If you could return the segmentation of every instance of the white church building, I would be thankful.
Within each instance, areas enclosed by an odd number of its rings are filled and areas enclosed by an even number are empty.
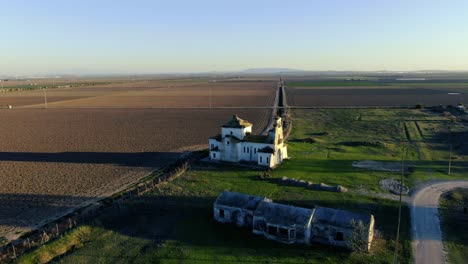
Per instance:
[[[211,160],[232,162],[254,162],[261,166],[274,167],[283,162],[283,160],[288,158],[287,151],[287,146],[284,142],[283,134],[282,121],[280,117],[275,118],[274,127],[268,133],[268,135],[252,135],[252,124],[247,121],[240,118],[235,114],[232,119],[222,126],[222,130],[220,134],[209,139],[209,157]]]

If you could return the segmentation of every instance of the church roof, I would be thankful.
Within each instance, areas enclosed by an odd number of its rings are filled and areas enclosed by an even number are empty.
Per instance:
[[[236,137],[232,135],[226,135],[226,137],[231,139],[231,142],[236,143],[238,143],[242,141]]]
[[[264,153],[274,153],[274,149],[270,147],[265,147],[261,149],[257,152]]]
[[[247,142],[258,143],[262,143],[271,144],[273,143],[271,139],[268,136],[264,135],[256,135],[248,134],[244,137],[243,141]]]
[[[252,126],[252,124],[247,121],[240,118],[236,115],[234,115],[232,119],[223,125],[222,127],[227,128],[244,128]]]
[[[223,135],[219,134],[218,135],[210,137],[210,139],[215,139],[217,141],[221,141],[222,140],[222,136]]]

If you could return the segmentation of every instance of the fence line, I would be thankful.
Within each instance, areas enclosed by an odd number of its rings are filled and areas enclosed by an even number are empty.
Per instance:
[[[284,139],[288,139],[289,136],[291,132],[292,126],[292,120],[290,116],[290,108],[287,103],[286,92],[283,83],[281,83],[279,94],[278,109],[278,116],[282,117],[283,123],[283,129]]]
[[[139,197],[153,190],[159,183],[168,182],[180,176],[189,168],[191,164],[207,155],[205,151],[199,151],[190,153],[180,158],[174,163],[165,168],[163,173],[154,177],[149,177],[145,180],[134,185],[121,192],[115,194],[109,197],[105,198],[85,207],[78,209],[71,213],[57,219],[56,220],[28,233],[20,238],[0,248],[0,263],[13,261],[26,252],[43,245],[50,241],[60,237],[65,233],[80,224],[86,223],[100,214],[104,209],[115,206],[120,206],[121,202]]]

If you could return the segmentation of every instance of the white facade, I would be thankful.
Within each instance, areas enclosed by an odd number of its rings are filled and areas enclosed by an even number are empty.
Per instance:
[[[222,127],[222,137],[225,137],[229,135],[232,136],[234,136],[240,139],[243,138],[247,135],[245,134],[251,134],[252,130],[252,126],[249,127],[241,128],[240,129],[236,128]]]
[[[287,151],[287,147],[284,142],[283,135],[282,121],[279,117],[275,119],[274,128],[269,131],[267,135],[252,135],[252,124],[233,115],[233,119],[224,125],[220,134],[209,139],[210,160],[215,160],[231,162],[254,162],[261,166],[274,167],[282,162],[283,160],[288,158]]]

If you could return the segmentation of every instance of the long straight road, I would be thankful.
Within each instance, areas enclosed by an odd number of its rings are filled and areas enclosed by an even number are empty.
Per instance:
[[[420,264],[433,263],[431,264],[445,263],[445,255],[443,248],[438,208],[440,195],[455,188],[468,188],[468,181],[439,181],[437,182],[431,182],[424,185],[417,189],[413,195],[410,204],[411,215],[412,235],[412,244],[414,263]]]

